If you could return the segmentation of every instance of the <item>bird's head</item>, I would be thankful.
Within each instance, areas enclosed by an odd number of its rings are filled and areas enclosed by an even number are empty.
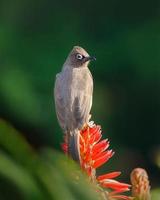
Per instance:
[[[87,67],[90,61],[92,60],[96,60],[96,58],[92,56],[89,56],[89,55],[83,48],[78,46],[74,46],[68,57],[66,61],[68,65],[69,65],[75,68],[83,67]]]

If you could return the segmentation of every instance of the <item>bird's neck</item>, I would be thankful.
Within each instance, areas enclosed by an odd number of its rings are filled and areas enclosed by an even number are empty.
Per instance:
[[[70,64],[65,63],[62,68],[63,72],[65,70],[76,70],[85,69],[89,67],[86,65],[84,65],[79,67],[75,67],[68,65]]]

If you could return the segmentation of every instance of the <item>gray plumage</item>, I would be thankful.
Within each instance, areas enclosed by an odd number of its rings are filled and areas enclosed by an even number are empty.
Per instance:
[[[69,148],[69,153],[74,160],[79,160],[79,131],[89,122],[91,106],[92,106],[93,82],[92,76],[88,68],[89,61],[94,58],[89,56],[87,52],[81,47],[75,46],[69,55],[64,64],[61,72],[56,75],[56,79],[55,84],[54,93],[56,112],[59,123],[64,132],[67,136]]]

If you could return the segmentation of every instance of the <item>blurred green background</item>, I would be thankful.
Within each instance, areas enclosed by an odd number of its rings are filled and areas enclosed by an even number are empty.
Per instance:
[[[129,174],[134,167],[144,167],[149,173],[151,184],[153,188],[159,186],[160,170],[160,71],[160,0],[146,0],[137,1],[117,0],[109,1],[101,0],[75,1],[71,0],[67,1],[45,1],[17,0],[13,1],[1,0],[0,3],[0,117],[11,123],[17,129],[22,132],[25,137],[35,149],[47,146],[60,150],[60,144],[63,140],[61,131],[56,118],[53,97],[53,89],[55,76],[60,70],[69,52],[75,44],[83,47],[92,55],[96,56],[97,60],[89,66],[94,78],[94,94],[92,112],[92,118],[96,123],[101,125],[105,137],[109,138],[112,147],[116,153],[113,159],[101,169],[101,171],[120,170],[125,174],[123,178],[129,180]]]

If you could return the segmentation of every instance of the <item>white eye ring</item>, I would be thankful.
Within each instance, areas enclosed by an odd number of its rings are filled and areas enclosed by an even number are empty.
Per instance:
[[[78,60],[82,60],[83,58],[84,57],[80,54],[77,54],[76,57]]]

